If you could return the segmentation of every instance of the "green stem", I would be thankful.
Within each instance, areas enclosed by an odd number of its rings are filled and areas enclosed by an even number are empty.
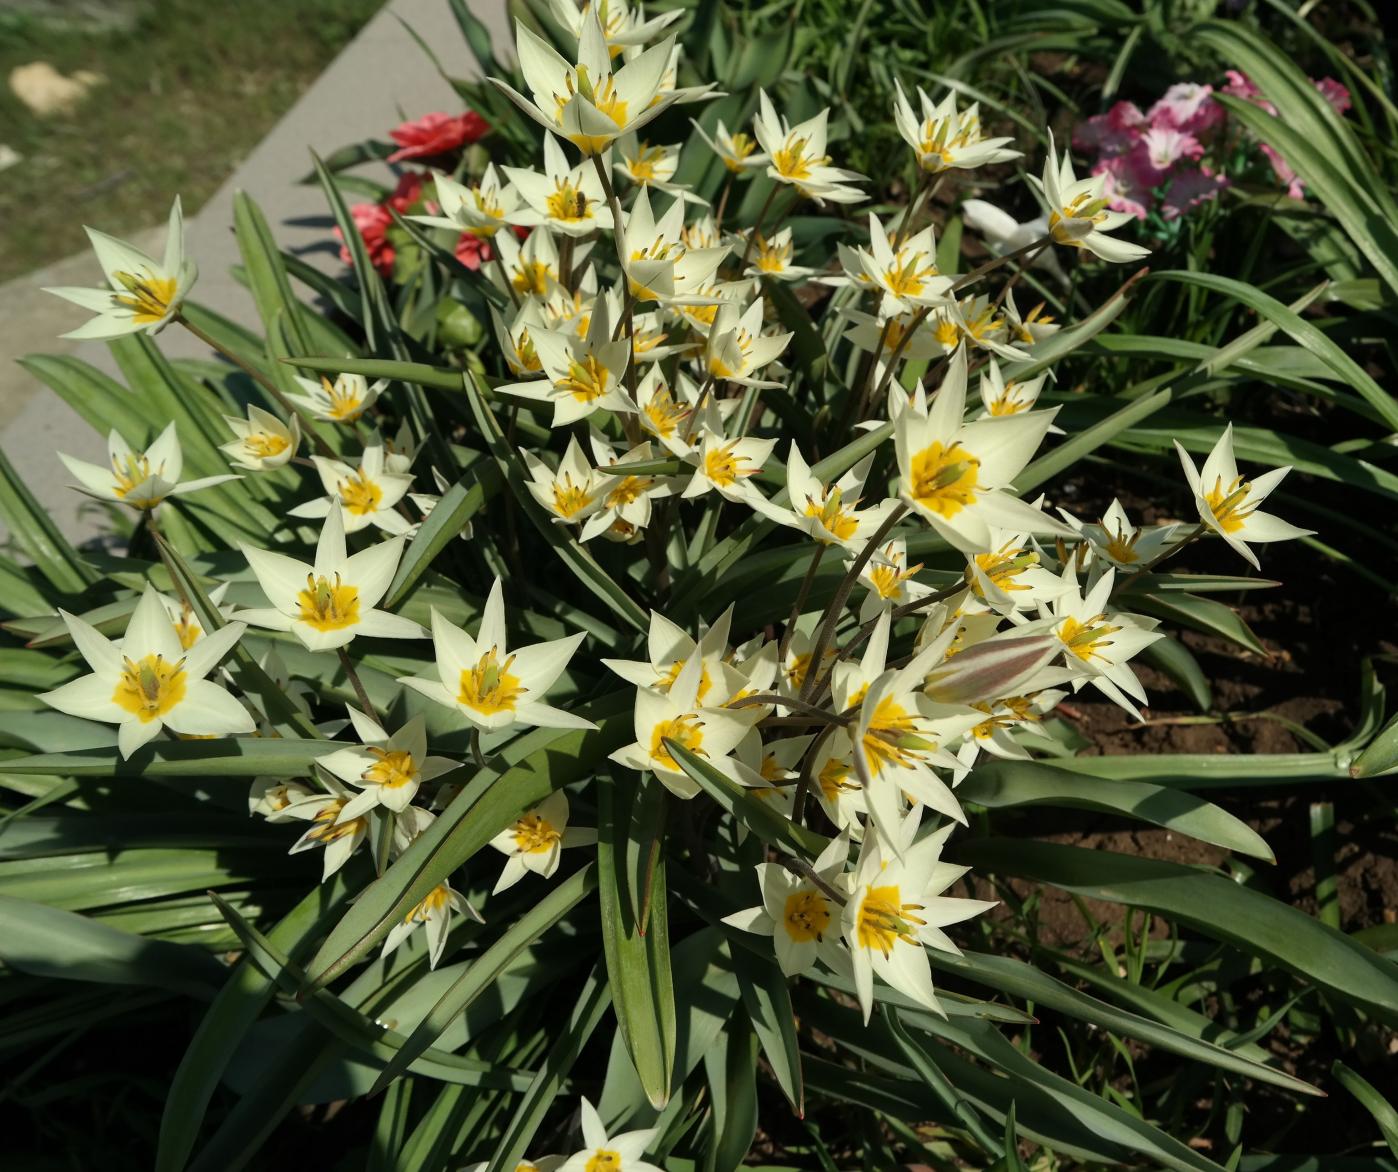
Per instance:
[[[342,668],[351,684],[363,711],[374,720],[378,720],[377,712],[370,698],[344,647],[338,647],[337,654]]]
[[[807,600],[810,589],[826,548],[825,543],[817,542],[791,611],[779,645],[778,656],[779,670],[782,670],[797,621]]]

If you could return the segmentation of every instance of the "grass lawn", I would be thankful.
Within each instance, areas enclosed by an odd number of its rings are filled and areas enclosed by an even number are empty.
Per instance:
[[[0,173],[0,281],[82,249],[84,222],[119,235],[163,221],[173,194],[182,193],[187,214],[196,211],[380,5],[380,0],[106,0],[23,0],[0,6],[0,141],[22,154],[22,162]],[[45,60],[66,76],[87,69],[106,78],[72,114],[38,118],[12,93],[7,80],[16,65]]]

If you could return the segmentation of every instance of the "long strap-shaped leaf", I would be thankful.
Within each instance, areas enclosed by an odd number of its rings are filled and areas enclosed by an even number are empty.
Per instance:
[[[960,843],[955,857],[979,871],[1014,876],[1051,884],[1085,897],[1144,908],[1288,969],[1331,994],[1391,1025],[1398,1023],[1398,965],[1298,910],[1219,875],[1180,864],[1044,842],[990,838]]]

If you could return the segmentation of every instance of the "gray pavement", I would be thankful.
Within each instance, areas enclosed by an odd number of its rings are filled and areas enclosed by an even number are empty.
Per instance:
[[[324,247],[329,237],[324,200],[318,186],[297,183],[310,169],[309,148],[324,154],[363,137],[382,137],[398,122],[436,110],[458,111],[462,102],[402,25],[405,20],[436,52],[447,72],[456,77],[477,76],[475,65],[445,0],[389,0],[187,225],[189,248],[201,268],[194,299],[235,320],[256,328],[259,321],[249,296],[228,271],[240,259],[232,230],[232,199],[238,190],[249,192],[262,208],[280,244],[325,271],[340,271],[336,249]],[[0,446],[40,501],[74,542],[88,541],[102,531],[102,516],[69,486],[69,476],[54,454],[58,450],[101,463],[106,441],[14,361],[28,353],[75,354],[117,377],[116,369],[104,345],[58,338],[83,320],[83,311],[38,291],[47,284],[99,284],[101,271],[87,252],[0,286],[0,437]],[[513,44],[503,0],[471,0],[471,8],[490,30],[498,48]],[[161,348],[171,357],[209,357],[209,352],[183,331],[173,328],[160,335]],[[159,255],[162,228],[133,235],[132,242]],[[387,169],[366,167],[357,172],[373,178],[386,178]]]

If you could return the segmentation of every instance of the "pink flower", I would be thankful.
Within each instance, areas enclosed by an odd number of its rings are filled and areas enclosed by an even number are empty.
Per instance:
[[[1170,127],[1195,136],[1200,136],[1222,122],[1225,116],[1223,109],[1212,97],[1214,87],[1193,83],[1176,83],[1149,109],[1148,118],[1151,127]]]
[[[394,248],[387,239],[386,233],[393,221],[385,205],[370,203],[360,203],[351,206],[350,213],[363,240],[371,263],[383,276],[391,275],[396,254]],[[353,259],[348,247],[342,243],[340,250],[340,258],[346,265],[352,265]],[[343,241],[343,235],[337,226],[333,234]]]
[[[1134,103],[1124,101],[1115,103],[1107,113],[1091,117],[1075,129],[1072,140],[1074,148],[1087,152],[1095,151],[1104,156],[1122,154],[1131,149],[1139,139],[1141,129],[1145,124],[1145,116]]]
[[[476,141],[489,130],[489,124],[476,112],[469,110],[457,117],[440,112],[430,113],[415,121],[405,122],[388,133],[400,149],[388,156],[388,162],[392,163],[407,159],[432,157],[444,154]]]
[[[1286,186],[1288,197],[1300,200],[1304,195],[1304,185],[1291,167],[1275,149],[1268,144],[1260,143],[1259,147],[1270,163],[1278,182]]]
[[[1198,168],[1182,168],[1172,176],[1161,202],[1162,216],[1167,220],[1174,220],[1200,204],[1217,197],[1218,193],[1230,183],[1227,177],[1205,166]]]
[[[1112,210],[1126,213],[1140,220],[1145,220],[1152,201],[1150,189],[1152,185],[1140,172],[1139,161],[1135,157],[1136,151],[1128,155],[1117,155],[1103,158],[1093,167],[1092,174],[1105,176],[1103,195]]]
[[[1151,168],[1161,177],[1180,159],[1195,160],[1201,157],[1204,151],[1203,145],[1192,135],[1170,127],[1153,127],[1143,134],[1140,146]]]
[[[1271,104],[1262,99],[1260,91],[1247,75],[1237,70],[1229,70],[1224,73],[1227,80],[1222,92],[1231,96],[1252,102],[1275,114],[1275,107]]]
[[[454,249],[456,258],[468,269],[479,270],[484,262],[492,259],[493,253],[489,242],[471,232],[463,232],[457,241]]]
[[[1326,78],[1313,81],[1315,86],[1322,96],[1331,106],[1337,115],[1343,115],[1352,105],[1350,92],[1344,85],[1331,78]]]
[[[412,210],[415,205],[422,201],[422,210],[429,214],[435,214],[439,208],[433,201],[423,200],[423,187],[430,177],[427,172],[406,172],[399,177],[395,190],[384,199],[384,205],[391,207],[402,215]]]

